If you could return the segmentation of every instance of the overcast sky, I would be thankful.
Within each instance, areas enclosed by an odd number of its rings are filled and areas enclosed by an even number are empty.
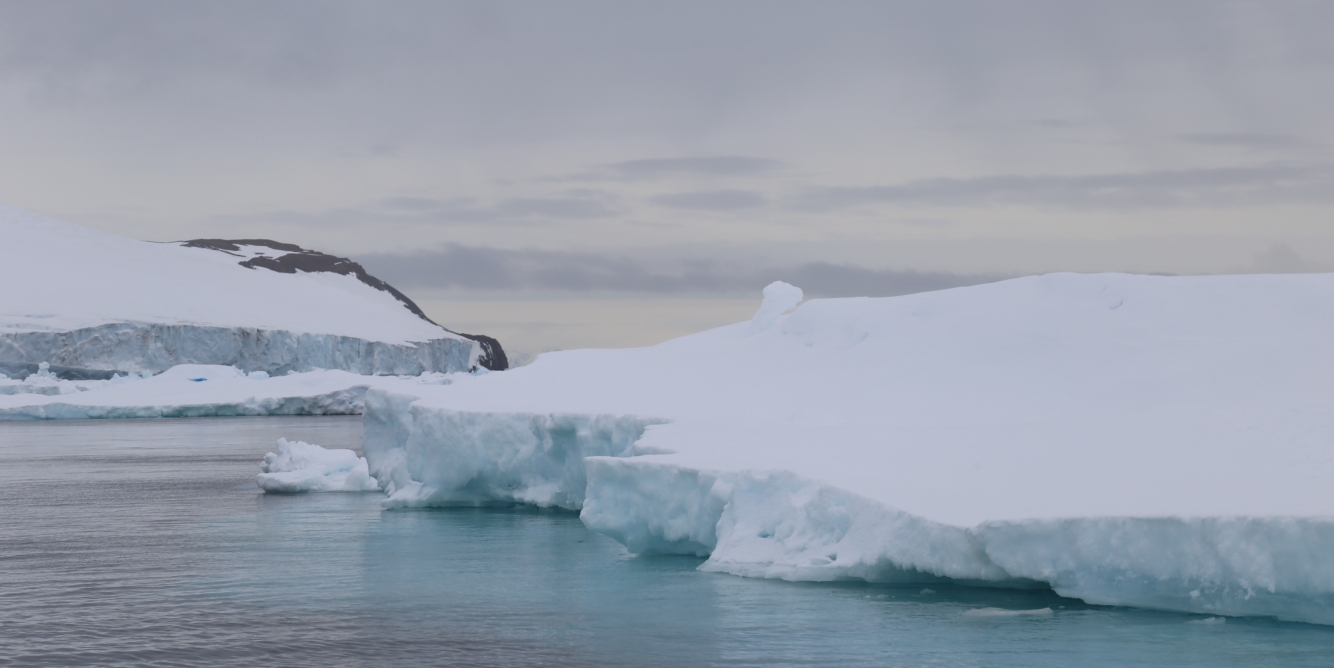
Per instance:
[[[0,201],[139,239],[267,236],[361,259],[376,273],[424,299],[753,296],[769,279],[786,277],[816,295],[892,294],[1052,270],[1194,273],[1334,270],[1334,3],[1328,2],[746,2],[0,2]]]

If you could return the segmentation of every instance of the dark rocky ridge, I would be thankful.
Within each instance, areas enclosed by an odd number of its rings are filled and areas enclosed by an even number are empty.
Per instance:
[[[242,246],[267,248],[284,254],[278,255],[259,255],[237,262],[242,266],[252,269],[262,268],[281,273],[293,274],[298,271],[311,273],[324,272],[355,276],[361,282],[373,288],[389,293],[415,315],[442,328],[478,343],[482,351],[477,364],[489,370],[503,370],[508,368],[507,357],[499,342],[492,337],[454,332],[434,322],[407,296],[389,284],[371,275],[358,263],[349,259],[304,249],[297,245],[265,239],[195,239],[181,242],[184,247],[205,248],[242,257],[239,253]]]

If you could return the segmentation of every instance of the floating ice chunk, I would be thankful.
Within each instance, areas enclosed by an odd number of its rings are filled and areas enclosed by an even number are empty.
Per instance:
[[[755,314],[752,319],[754,331],[761,332],[768,329],[785,313],[794,309],[803,299],[803,292],[800,288],[781,281],[775,281],[764,288],[762,304]]]
[[[262,473],[257,476],[257,484],[266,492],[290,493],[313,492],[349,492],[380,491],[379,484],[370,476],[366,460],[350,449],[327,449],[320,446],[299,441],[290,441],[279,438],[278,451],[266,454],[261,465]]]
[[[1049,607],[1039,609],[1023,610],[1014,610],[990,607],[966,610],[960,614],[965,617],[993,618],[998,617],[1043,617],[1053,615],[1053,610]]]

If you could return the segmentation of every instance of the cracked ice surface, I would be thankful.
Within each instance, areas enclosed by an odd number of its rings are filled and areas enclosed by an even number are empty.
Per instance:
[[[580,510],[585,524],[638,550],[709,555],[702,568],[750,576],[806,580],[845,578],[906,582],[946,579],[1011,586],[1050,586],[1060,593],[1094,602],[1227,615],[1265,615],[1334,624],[1334,338],[1334,275],[1175,277],[1058,274],[897,298],[812,300],[783,315],[794,293],[784,288],[750,321],[639,349],[571,351],[544,355],[527,367],[414,391],[372,390],[367,397],[366,453],[372,471],[403,505],[521,501]]]

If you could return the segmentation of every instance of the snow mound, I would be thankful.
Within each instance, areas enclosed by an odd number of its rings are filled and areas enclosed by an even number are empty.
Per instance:
[[[1265,615],[1334,625],[1334,400],[1334,275],[1175,277],[1058,274],[895,298],[804,301],[794,290],[772,285],[755,319],[641,349],[554,352],[507,373],[465,377],[448,386],[368,391],[365,457],[395,506],[524,502],[580,510],[584,523],[637,551],[707,555],[702,569],[756,577],[930,584],[939,580],[1010,587],[1043,587],[1094,603],[1223,615]]]
[[[262,473],[257,476],[257,485],[267,493],[344,492],[381,491],[378,483],[370,476],[366,460],[350,449],[327,449],[320,446],[298,441],[294,442],[279,438],[277,452],[267,453],[261,465]]]
[[[801,289],[781,281],[776,281],[765,287],[763,291],[763,300],[761,306],[751,320],[756,331],[768,330],[777,321],[779,317],[795,308],[802,300],[804,295]]]

